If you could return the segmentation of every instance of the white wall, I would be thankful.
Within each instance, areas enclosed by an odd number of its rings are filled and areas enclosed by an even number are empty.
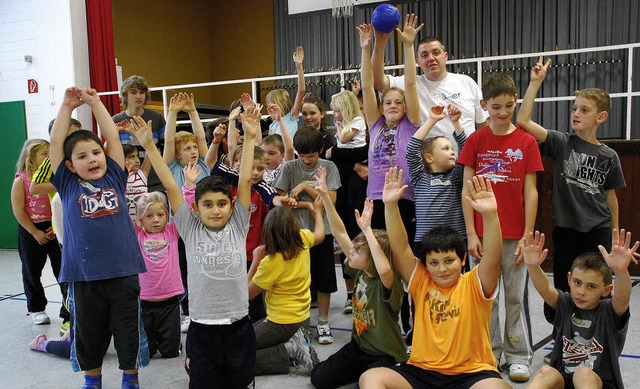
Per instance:
[[[48,138],[47,127],[50,120],[55,117],[60,107],[65,88],[74,85],[89,86],[89,66],[87,44],[85,5],[84,0],[0,0],[0,102],[24,100],[26,105],[28,134],[28,138]],[[73,114],[87,129],[91,128],[90,112],[84,107]],[[27,84],[28,79],[35,79],[39,85],[39,93],[29,94]],[[24,55],[32,55],[33,63],[24,62]]]

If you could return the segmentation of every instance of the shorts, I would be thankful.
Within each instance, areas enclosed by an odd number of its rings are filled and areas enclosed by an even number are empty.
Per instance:
[[[310,268],[311,278],[311,290],[323,293],[333,293],[337,291],[337,283],[335,271],[335,266],[333,240],[333,235],[325,235],[324,241],[318,245],[310,249],[311,269]]]
[[[495,378],[502,379],[499,373],[491,370],[487,370],[471,373],[465,373],[454,375],[447,375],[433,371],[425,370],[410,364],[398,364],[389,368],[395,371],[408,381],[413,388],[433,388],[466,389],[483,380],[491,378]]]
[[[150,357],[153,357],[157,351],[161,353],[163,357],[168,358],[176,357],[180,354],[181,346],[181,330],[180,307],[180,301],[178,296],[174,296],[170,298],[162,301],[141,301],[142,314],[142,318],[146,335],[148,340]]]
[[[98,368],[102,366],[103,358],[108,349],[112,335],[114,340],[114,344],[118,357],[120,370],[133,370],[143,366],[148,362],[148,351],[145,334],[142,325],[139,296],[140,290],[138,275],[110,279],[84,282],[76,282],[70,283],[69,294],[73,302],[72,309],[74,332],[74,341],[72,345],[72,365],[84,371]]]

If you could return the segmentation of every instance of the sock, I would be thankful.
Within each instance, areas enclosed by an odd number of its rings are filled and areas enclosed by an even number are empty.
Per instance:
[[[138,373],[130,374],[128,374],[123,372],[122,379],[122,388],[125,389],[135,389],[139,388],[138,377]]]
[[[328,316],[318,316],[318,325],[323,325],[328,324]]]
[[[90,376],[92,375],[85,375],[85,383],[82,389],[101,389],[102,387],[101,378],[102,380],[102,375]]]
[[[46,347],[49,341],[50,340],[42,340],[44,341],[40,341],[36,346],[35,351],[47,352]]]

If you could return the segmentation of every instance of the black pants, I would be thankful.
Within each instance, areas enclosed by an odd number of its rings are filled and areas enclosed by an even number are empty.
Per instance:
[[[180,302],[177,295],[166,300],[154,302],[142,300],[141,303],[143,324],[148,341],[150,357],[154,356],[159,351],[163,357],[168,358],[177,357],[180,353],[181,338],[180,307]]]

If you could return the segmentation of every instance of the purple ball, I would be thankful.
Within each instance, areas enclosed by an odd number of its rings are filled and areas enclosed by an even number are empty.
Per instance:
[[[391,5],[387,4],[381,4],[375,8],[372,14],[372,23],[375,29],[380,32],[387,33],[394,31],[394,30],[400,21],[400,14],[397,8]]]

